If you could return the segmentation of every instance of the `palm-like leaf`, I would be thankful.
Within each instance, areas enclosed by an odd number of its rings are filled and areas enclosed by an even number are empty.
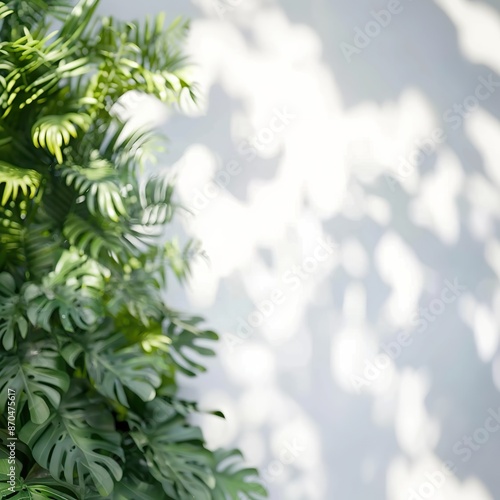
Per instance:
[[[106,131],[106,136],[103,142],[100,152],[102,157],[113,163],[119,171],[133,173],[137,170],[142,171],[148,163],[153,164],[156,162],[156,154],[163,151],[162,136],[155,132],[143,128],[138,130],[132,129],[127,131],[126,127],[127,123],[116,119],[111,128]]]
[[[66,181],[67,185],[73,185],[78,194],[85,197],[90,212],[94,215],[99,211],[100,214],[114,221],[118,221],[120,217],[126,214],[125,207],[122,200],[122,190],[118,180],[118,172],[106,161],[97,159],[91,162],[91,166],[86,168],[75,166],[64,168],[62,174]]]
[[[59,164],[63,163],[62,148],[70,143],[71,138],[78,138],[77,126],[84,132],[87,130],[91,122],[91,117],[85,114],[79,113],[67,113],[63,115],[44,116],[34,124],[32,132],[33,142],[35,146],[45,148],[56,157]]]
[[[18,275],[20,269],[24,268],[27,274],[34,279],[40,279],[48,273],[53,270],[61,253],[61,238],[53,230],[53,226],[46,222],[28,225],[23,224],[23,219],[17,214],[3,225],[0,225],[0,242],[6,269],[13,274]],[[0,218],[3,212],[0,207]]]
[[[5,2],[0,2],[0,19],[9,16],[9,19],[4,24],[0,33],[2,40],[6,39],[7,33],[18,30],[22,27],[30,28],[44,22],[48,14],[52,15],[55,17],[62,18],[70,12],[71,8],[71,4],[66,0],[9,0]]]
[[[0,220],[3,222],[0,225],[0,253],[3,257],[3,262],[0,259],[0,263],[5,263],[5,261],[10,261],[8,257],[12,258],[17,254],[22,243],[23,221],[20,216],[19,210],[15,211],[5,207],[0,206]]]
[[[125,231],[121,227],[116,225],[109,227],[95,222],[91,217],[85,218],[76,213],[72,213],[68,215],[62,232],[71,245],[77,248],[80,252],[88,255],[97,260],[105,261],[111,258],[118,259],[124,263],[135,253],[134,248],[131,244],[124,236]]]
[[[10,8],[5,2],[0,2],[0,20],[1,20],[14,13],[15,11]]]
[[[40,184],[41,178],[40,174],[34,170],[17,167],[6,162],[0,161],[0,189],[2,192],[1,204],[6,205],[9,200],[16,199],[19,193],[23,193],[25,197],[33,198],[37,192]]]

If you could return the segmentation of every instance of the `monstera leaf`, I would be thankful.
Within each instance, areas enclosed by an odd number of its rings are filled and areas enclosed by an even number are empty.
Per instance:
[[[197,357],[206,356],[215,356],[215,351],[201,344],[204,341],[213,341],[218,339],[218,335],[214,332],[209,330],[201,330],[196,326],[202,319],[197,317],[186,320],[176,317],[172,317],[166,333],[172,342],[171,356],[180,371],[186,375],[194,377],[197,373],[206,371],[206,368],[197,361]]]
[[[17,480],[13,493],[11,489],[9,483],[0,482],[0,497],[5,500],[75,500],[75,492],[51,479],[38,479],[28,480]]]
[[[127,436],[124,440],[124,447],[126,459],[123,478],[116,485],[108,500],[151,500],[166,499],[165,493],[162,488],[161,484],[152,477],[146,463],[143,458],[142,453],[137,447],[131,437]],[[88,492],[85,496],[85,500],[99,500],[103,497],[95,492]]]
[[[5,431],[0,431],[0,498],[11,500],[74,500],[77,496],[76,491],[66,485],[62,485],[50,476],[47,471],[41,469],[35,465],[32,469],[35,473],[30,473],[26,479],[22,477],[26,475],[24,470],[29,470],[33,462],[29,448],[25,444],[20,441],[16,441],[15,446],[15,457],[9,456],[9,434]],[[14,467],[15,479],[15,485],[13,486],[9,483],[10,477],[11,467]],[[29,463],[28,467],[22,466]]]
[[[212,500],[211,491],[215,486],[215,479],[210,468],[211,454],[202,447],[202,436],[200,430],[195,427],[187,426],[185,420],[177,416],[150,428],[132,431],[131,435],[139,449],[143,452],[151,475],[160,483],[168,497],[180,500]]]
[[[11,471],[11,467],[14,467],[16,481],[18,480],[23,472],[25,464],[30,461],[30,453],[29,449],[25,444],[18,441],[15,442],[15,456],[11,456],[9,444],[12,443],[12,432],[8,430],[6,424],[4,430],[0,430],[0,483],[2,483],[9,480],[9,472]]]
[[[258,473],[256,469],[242,467],[242,454],[237,450],[224,450],[220,449],[214,452],[214,458],[216,462],[215,473],[216,485],[213,493],[213,497],[221,500],[260,500],[266,497],[266,489],[257,481]]]
[[[73,365],[80,353],[84,352],[84,361],[87,372],[94,386],[102,395],[127,407],[129,406],[125,391],[126,387],[144,401],[151,401],[156,395],[155,388],[160,386],[161,378],[153,366],[155,361],[151,356],[143,352],[138,344],[127,346],[123,335],[113,330],[113,324],[107,324],[89,335],[82,343],[69,342],[63,349],[62,354]]]
[[[138,345],[129,347],[117,350],[98,351],[94,349],[86,355],[86,366],[90,377],[99,392],[109,398],[117,401],[124,406],[129,406],[125,393],[124,386],[136,394],[144,401],[151,401],[156,395],[155,388],[159,387],[161,378],[151,365],[152,358],[144,353]]]
[[[19,438],[31,448],[33,456],[40,465],[49,471],[55,479],[83,488],[89,476],[101,495],[105,496],[113,492],[114,482],[122,479],[122,469],[118,461],[125,459],[120,445],[121,439],[115,429],[113,416],[106,407],[100,397],[87,395],[83,384],[73,381],[70,390],[65,396],[58,409],[40,426],[29,421],[20,431]]]
[[[31,283],[24,289],[24,298],[28,304],[27,314],[30,321],[34,326],[38,326],[49,332],[51,331],[51,323],[54,313],[58,313],[57,316],[64,329],[69,332],[73,332],[75,327],[82,329],[88,329],[96,323],[102,309],[100,293],[102,286],[102,277],[99,267],[95,263],[73,250],[69,250],[62,254],[53,272],[44,277],[41,284]]]
[[[64,371],[65,365],[57,351],[50,341],[41,341],[37,343],[24,343],[19,346],[16,352],[9,353],[0,357],[0,408],[4,410],[10,388],[15,390],[17,394],[26,396],[31,419],[34,424],[41,424],[49,418],[51,408],[57,408],[61,400],[61,394],[67,391],[69,386],[69,375]]]

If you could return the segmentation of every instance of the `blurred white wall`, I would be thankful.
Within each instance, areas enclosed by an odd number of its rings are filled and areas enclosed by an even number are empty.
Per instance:
[[[261,468],[274,500],[496,500],[500,498],[500,353],[498,349],[500,316],[500,52],[500,9],[496,1],[442,0],[415,2],[408,0],[230,0],[156,1],[106,0],[100,10],[129,20],[165,10],[172,18],[180,14],[193,18],[188,46],[202,97],[200,107],[183,117],[145,102],[138,111],[158,119],[172,143],[163,165],[178,173],[178,195],[197,215],[180,220],[178,230],[202,240],[211,264],[197,262],[188,291],[172,285],[169,303],[205,316],[211,326],[223,334],[219,352],[207,375],[186,385],[186,392],[199,398],[206,408],[222,408],[228,419],[202,418],[209,446],[240,446],[251,463]]]

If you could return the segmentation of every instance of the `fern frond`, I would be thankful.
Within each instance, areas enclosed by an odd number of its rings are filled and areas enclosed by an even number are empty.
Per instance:
[[[97,260],[107,261],[109,259],[125,263],[129,260],[129,258],[137,253],[137,249],[133,247],[120,230],[119,226],[104,229],[101,225],[96,223],[91,219],[82,217],[76,213],[72,213],[67,218],[64,225],[63,233],[71,245],[75,247],[81,252],[88,255]]]
[[[68,167],[63,167],[61,171],[62,175],[68,186],[72,185],[78,194],[85,198],[90,213],[94,215],[98,212],[103,216],[108,218],[114,221],[118,221],[120,216],[126,215],[126,211],[125,206],[122,200],[122,189],[119,172],[107,161],[98,159],[91,162],[90,167],[82,167],[75,165]]]

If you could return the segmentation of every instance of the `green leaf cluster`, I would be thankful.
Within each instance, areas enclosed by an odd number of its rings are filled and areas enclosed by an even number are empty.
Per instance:
[[[169,106],[196,97],[188,78],[182,46],[188,24],[178,19],[165,28],[163,15],[141,24],[95,15],[99,0],[80,0],[75,6],[64,0],[0,0],[0,430],[0,497],[8,499],[114,499],[118,500],[259,499],[267,495],[254,469],[246,468],[238,451],[207,450],[200,429],[190,424],[191,415],[200,411],[195,403],[183,401],[178,395],[178,375],[194,376],[205,370],[204,358],[214,355],[213,344],[218,335],[202,326],[202,319],[189,317],[167,307],[162,294],[172,276],[186,278],[196,249],[191,243],[181,249],[175,240],[164,243],[165,228],[178,210],[172,180],[160,172],[152,174],[148,164],[158,151],[159,136],[152,130],[131,130],[117,112],[123,96],[131,91],[151,95]],[[9,469],[7,421],[8,389],[16,391],[16,431],[17,435],[16,486],[10,489],[6,480]]]

